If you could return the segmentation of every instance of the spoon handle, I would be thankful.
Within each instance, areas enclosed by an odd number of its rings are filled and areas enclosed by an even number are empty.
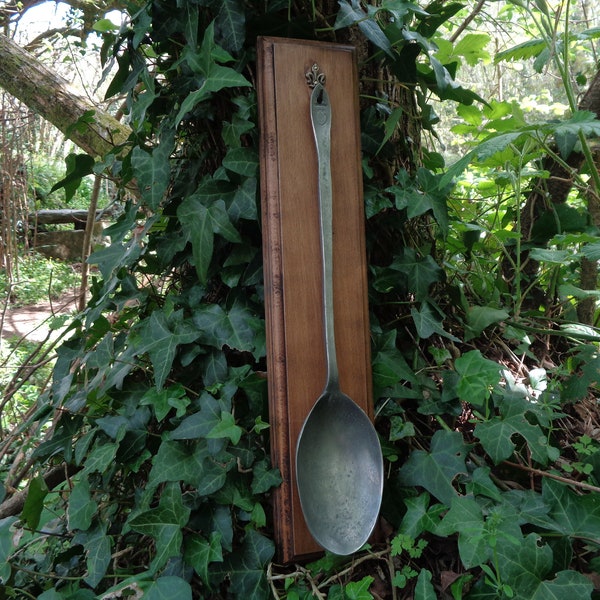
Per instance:
[[[325,336],[326,365],[327,369],[326,390],[339,389],[339,381],[334,330],[333,297],[333,231],[332,188],[330,159],[331,151],[331,106],[327,92],[321,83],[317,81],[312,92],[310,102],[311,121],[316,145],[318,166],[318,190],[320,213],[320,226],[323,278],[323,296],[324,308],[323,313]]]

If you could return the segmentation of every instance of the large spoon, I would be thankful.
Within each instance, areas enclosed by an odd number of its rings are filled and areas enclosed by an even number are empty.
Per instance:
[[[314,85],[310,101],[311,120],[317,149],[323,282],[325,344],[327,376],[324,390],[312,408],[304,423],[297,443],[296,462],[296,475],[300,502],[307,526],[315,540],[327,550],[339,555],[348,555],[358,550],[365,544],[375,527],[381,503],[383,480],[383,465],[381,447],[372,422],[363,410],[340,389],[334,332],[332,257],[332,191],[330,161],[331,106],[327,92],[320,82]]]

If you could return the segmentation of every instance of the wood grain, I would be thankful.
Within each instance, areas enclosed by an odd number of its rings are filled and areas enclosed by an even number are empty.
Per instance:
[[[370,350],[359,124],[358,120],[357,73],[354,49],[348,46],[277,38],[260,38],[258,45],[259,59],[258,88],[261,141],[261,183],[270,422],[272,459],[281,472],[284,481],[273,497],[275,534],[280,560],[287,562],[313,555],[321,550],[307,530],[296,490],[294,467],[297,438],[305,418],[322,391],[325,381],[325,357],[323,336],[322,275],[319,224],[317,161],[309,109],[310,91],[304,75],[316,61],[324,75],[332,108],[331,155],[333,199],[333,271],[335,327],[341,388],[372,417]]]

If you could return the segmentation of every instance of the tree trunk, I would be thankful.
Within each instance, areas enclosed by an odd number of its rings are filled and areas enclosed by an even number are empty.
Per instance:
[[[99,110],[87,100],[70,90],[67,82],[62,78],[51,71],[30,54],[4,35],[0,34],[0,87],[54,125],[78,146],[92,156],[101,156],[116,146],[125,142],[130,134],[130,129],[105,112]],[[93,111],[93,120],[84,127],[72,127],[78,120]]]

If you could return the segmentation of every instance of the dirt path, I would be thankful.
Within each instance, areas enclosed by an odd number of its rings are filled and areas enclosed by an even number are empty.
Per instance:
[[[3,319],[0,312],[0,331],[2,339],[8,339],[12,337],[25,338],[29,341],[44,341],[49,333],[49,323],[53,316],[72,313],[76,310],[77,300],[74,295],[68,295],[52,302],[45,302],[23,307],[9,308],[5,311]]]

